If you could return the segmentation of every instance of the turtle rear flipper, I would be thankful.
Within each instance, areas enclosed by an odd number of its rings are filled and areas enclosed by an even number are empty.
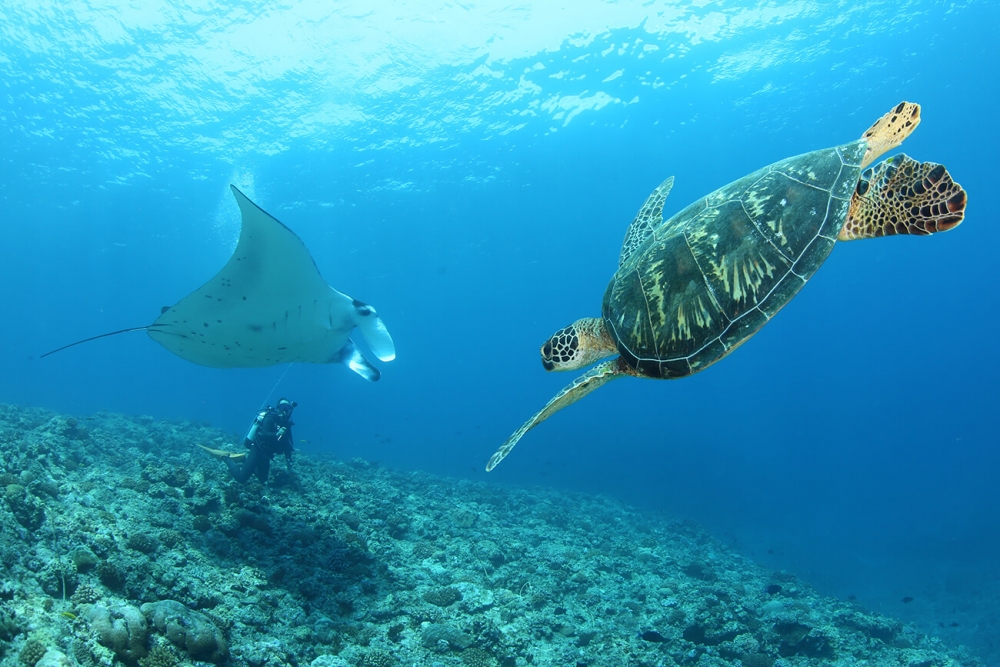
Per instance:
[[[847,218],[838,237],[842,241],[902,234],[925,235],[951,229],[962,222],[967,201],[966,191],[954,181],[944,166],[932,162],[920,163],[901,153],[870,168],[862,174],[854,193]]]
[[[558,411],[579,400],[611,380],[628,375],[638,375],[635,371],[626,365],[620,356],[599,364],[577,378],[553,397],[544,408],[523,424],[491,457],[486,467],[487,472],[491,471],[507,456],[517,443],[527,432]]]

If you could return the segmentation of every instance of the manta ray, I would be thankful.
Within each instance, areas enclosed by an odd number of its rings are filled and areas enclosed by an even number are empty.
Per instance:
[[[238,245],[226,265],[212,279],[174,305],[165,308],[153,323],[98,335],[66,345],[40,356],[44,357],[85,342],[132,331],[146,331],[151,338],[176,355],[194,363],[215,368],[260,367],[291,362],[342,363],[367,380],[376,382],[381,374],[362,354],[350,337],[356,327],[376,358],[387,363],[395,358],[394,343],[374,307],[335,290],[325,282],[304,243],[294,232],[248,199],[237,187],[230,185],[241,211],[242,223]]]

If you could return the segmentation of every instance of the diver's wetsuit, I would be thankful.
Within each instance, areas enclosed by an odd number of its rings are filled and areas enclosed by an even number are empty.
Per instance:
[[[233,478],[240,483],[246,482],[254,473],[262,483],[266,483],[269,473],[271,459],[276,454],[283,454],[289,464],[292,456],[293,444],[291,427],[293,423],[290,418],[290,410],[283,414],[277,410],[270,407],[258,414],[244,441],[244,446],[249,448],[247,455],[242,461],[242,466],[237,459],[224,459]]]

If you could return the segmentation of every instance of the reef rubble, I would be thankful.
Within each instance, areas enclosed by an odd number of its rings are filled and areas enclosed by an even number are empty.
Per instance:
[[[0,569],[0,667],[171,667],[181,665],[356,667],[698,666],[793,667],[809,665],[931,667],[975,667],[982,664],[962,648],[949,646],[903,623],[821,595],[789,573],[769,571],[730,551],[693,523],[645,514],[606,498],[537,489],[521,489],[384,469],[363,460],[341,461],[300,453],[288,472],[277,462],[269,485],[233,483],[223,466],[195,445],[224,448],[236,438],[206,425],[103,413],[82,419],[35,408],[0,405]]]

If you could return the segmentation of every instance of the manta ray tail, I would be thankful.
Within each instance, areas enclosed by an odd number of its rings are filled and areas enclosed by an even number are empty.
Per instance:
[[[63,346],[40,355],[39,359],[50,355],[80,344],[115,335],[137,331],[145,331],[150,327],[146,326],[142,326],[140,327],[134,327],[106,333],[80,340]]]

